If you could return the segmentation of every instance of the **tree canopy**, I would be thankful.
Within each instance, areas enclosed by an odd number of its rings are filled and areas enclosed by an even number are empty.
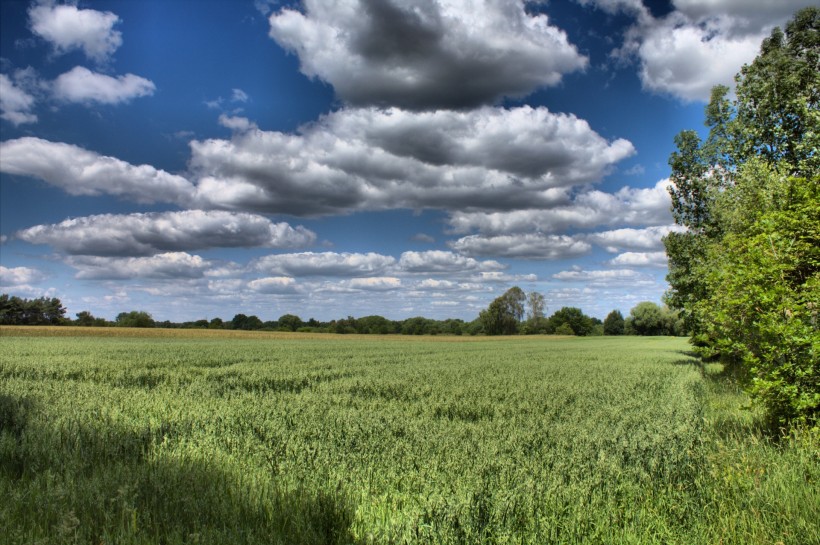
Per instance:
[[[670,156],[672,209],[676,223],[687,230],[668,235],[664,241],[669,259],[667,304],[681,310],[693,335],[693,342],[704,355],[717,357],[746,371],[750,393],[765,405],[773,423],[780,426],[800,422],[816,425],[820,401],[820,318],[820,136],[820,9],[810,8],[799,11],[783,32],[776,28],[763,43],[758,57],[736,76],[736,98],[730,100],[727,87],[715,87],[705,113],[708,138],[702,142],[694,131],[684,131],[676,137],[677,151]]]

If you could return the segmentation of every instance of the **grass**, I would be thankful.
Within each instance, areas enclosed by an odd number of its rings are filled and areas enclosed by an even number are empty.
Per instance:
[[[818,436],[807,432],[776,440],[767,437],[742,391],[714,366],[703,367],[686,355],[685,340],[666,338],[558,338],[362,337],[248,332],[0,327],[0,518],[0,542],[21,543],[725,543],[817,544],[820,515]]]

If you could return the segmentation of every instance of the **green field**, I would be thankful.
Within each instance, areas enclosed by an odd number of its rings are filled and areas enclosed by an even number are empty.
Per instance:
[[[705,368],[689,356],[685,339],[519,337],[497,338],[333,336],[60,328],[0,328],[0,543],[156,544],[161,543],[512,543],[820,544],[820,458],[817,434],[801,433],[775,441],[766,437],[745,396],[714,366]]]

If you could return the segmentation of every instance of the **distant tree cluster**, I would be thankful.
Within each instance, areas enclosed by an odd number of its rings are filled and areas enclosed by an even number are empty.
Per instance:
[[[229,321],[218,318],[182,322],[156,321],[149,312],[135,310],[119,313],[112,322],[86,311],[78,312],[74,321],[64,316],[66,312],[58,298],[28,300],[4,294],[0,298],[0,323],[12,325],[68,325],[92,327],[170,328],[179,329],[216,329],[258,331],[304,332],[347,334],[452,335],[530,335],[539,334],[584,336],[597,335],[684,335],[683,323],[677,313],[653,303],[645,302],[633,308],[626,320],[616,309],[603,321],[585,314],[579,307],[563,307],[546,318],[545,296],[537,292],[524,293],[517,285],[497,298],[471,323],[460,319],[436,320],[419,316],[401,320],[391,320],[379,315],[374,315],[357,318],[351,317],[324,322],[311,318],[305,322],[295,314],[284,314],[276,320],[264,321],[255,315],[237,314]]]
[[[3,293],[0,297],[0,324],[13,325],[58,325],[64,321],[65,309],[59,299],[42,297],[35,299],[25,299]]]

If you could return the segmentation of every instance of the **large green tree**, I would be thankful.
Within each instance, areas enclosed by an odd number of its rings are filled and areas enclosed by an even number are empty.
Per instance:
[[[816,425],[820,402],[820,332],[818,321],[820,302],[820,152],[820,9],[809,8],[799,11],[783,32],[777,28],[762,44],[759,56],[736,76],[736,98],[730,99],[727,87],[716,87],[706,109],[707,139],[702,141],[694,131],[684,131],[676,137],[677,151],[670,156],[672,211],[676,222],[687,229],[664,238],[669,261],[667,304],[681,311],[696,346],[706,355],[715,356],[746,371],[751,394],[764,403],[774,424],[785,425],[796,421]]]
[[[487,309],[480,312],[479,319],[482,323],[485,334],[490,335],[510,335],[518,333],[519,324],[524,316],[525,309],[524,305],[527,298],[524,292],[519,287],[515,286],[508,290],[502,295],[492,301]]]

